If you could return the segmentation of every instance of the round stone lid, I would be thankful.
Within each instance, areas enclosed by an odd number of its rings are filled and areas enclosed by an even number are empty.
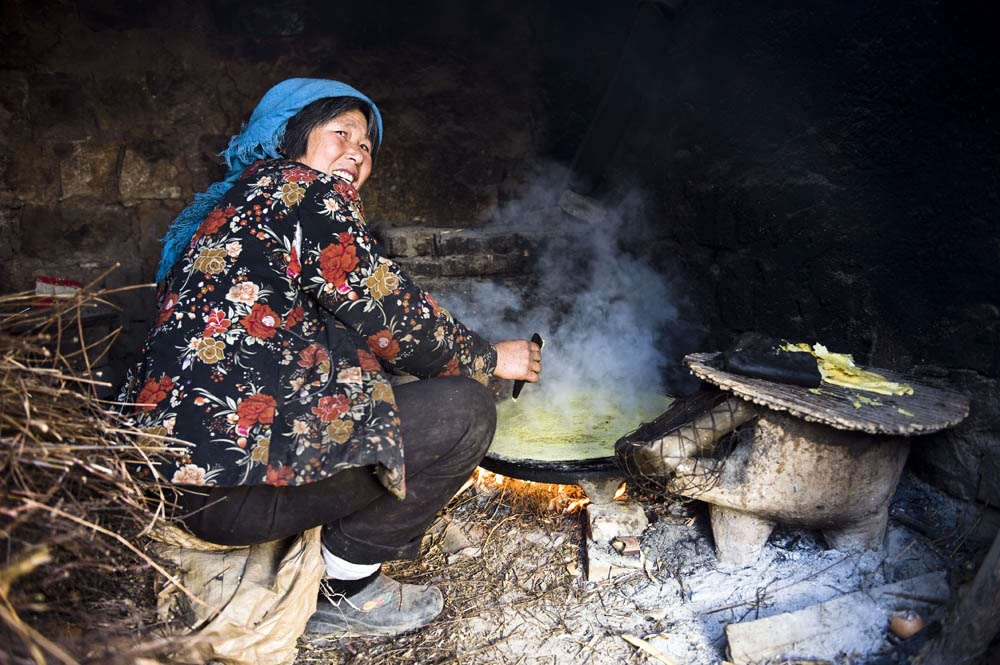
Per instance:
[[[858,430],[874,434],[911,435],[931,433],[956,425],[969,414],[969,398],[961,394],[915,382],[912,378],[887,370],[868,368],[889,380],[909,384],[914,389],[911,395],[887,395],[824,383],[817,388],[778,383],[737,374],[721,369],[721,353],[694,353],[686,356],[683,361],[697,377],[756,404],[780,411],[784,411],[808,421],[822,423],[842,430]]]

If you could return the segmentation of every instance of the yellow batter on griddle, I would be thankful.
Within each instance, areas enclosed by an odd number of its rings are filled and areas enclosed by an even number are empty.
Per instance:
[[[508,400],[497,405],[498,423],[495,438],[489,450],[489,455],[520,460],[526,459],[551,462],[592,459],[614,456],[614,441],[665,411],[673,399],[665,395],[647,394],[639,397],[589,390],[568,394],[550,395],[530,386],[517,402]]]

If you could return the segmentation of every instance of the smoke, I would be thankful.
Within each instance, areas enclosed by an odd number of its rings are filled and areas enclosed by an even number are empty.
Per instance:
[[[551,402],[583,393],[612,396],[617,403],[634,406],[666,392],[665,375],[667,352],[664,331],[677,317],[677,296],[668,278],[654,269],[646,258],[625,250],[629,240],[648,236],[649,226],[639,192],[616,197],[614,208],[563,192],[565,172],[554,167],[521,192],[518,198],[502,206],[488,232],[528,232],[540,239],[535,273],[513,281],[475,281],[464,286],[462,293],[441,294],[440,300],[465,323],[495,341],[528,338],[537,331],[545,341],[540,384],[525,386],[525,396],[530,392]]]

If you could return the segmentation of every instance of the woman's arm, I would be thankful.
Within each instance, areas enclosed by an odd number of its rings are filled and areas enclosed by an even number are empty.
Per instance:
[[[391,261],[368,231],[354,190],[335,180],[331,186],[315,183],[299,206],[301,241],[298,251],[301,273],[298,278],[302,288],[313,293],[319,302],[341,322],[365,338],[373,353],[400,370],[423,377],[445,374],[462,374],[484,382],[497,369],[498,351],[494,346],[454,318],[428,294],[416,286],[395,262]],[[527,373],[531,353],[520,346],[516,351],[509,349],[503,351],[501,373]]]

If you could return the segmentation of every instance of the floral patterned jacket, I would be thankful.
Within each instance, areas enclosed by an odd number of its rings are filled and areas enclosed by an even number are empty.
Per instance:
[[[350,466],[374,465],[382,483],[397,496],[404,495],[404,448],[393,392],[384,369],[389,366],[421,377],[461,374],[485,382],[496,366],[496,348],[457,321],[428,294],[416,287],[384,253],[366,226],[357,192],[347,182],[289,160],[255,162],[203,221],[161,290],[158,316],[145,341],[142,361],[127,379],[121,398],[134,404],[136,424],[146,432],[190,442],[183,457],[160,464],[159,473],[174,484],[230,486],[252,484],[295,485],[318,481]]]

